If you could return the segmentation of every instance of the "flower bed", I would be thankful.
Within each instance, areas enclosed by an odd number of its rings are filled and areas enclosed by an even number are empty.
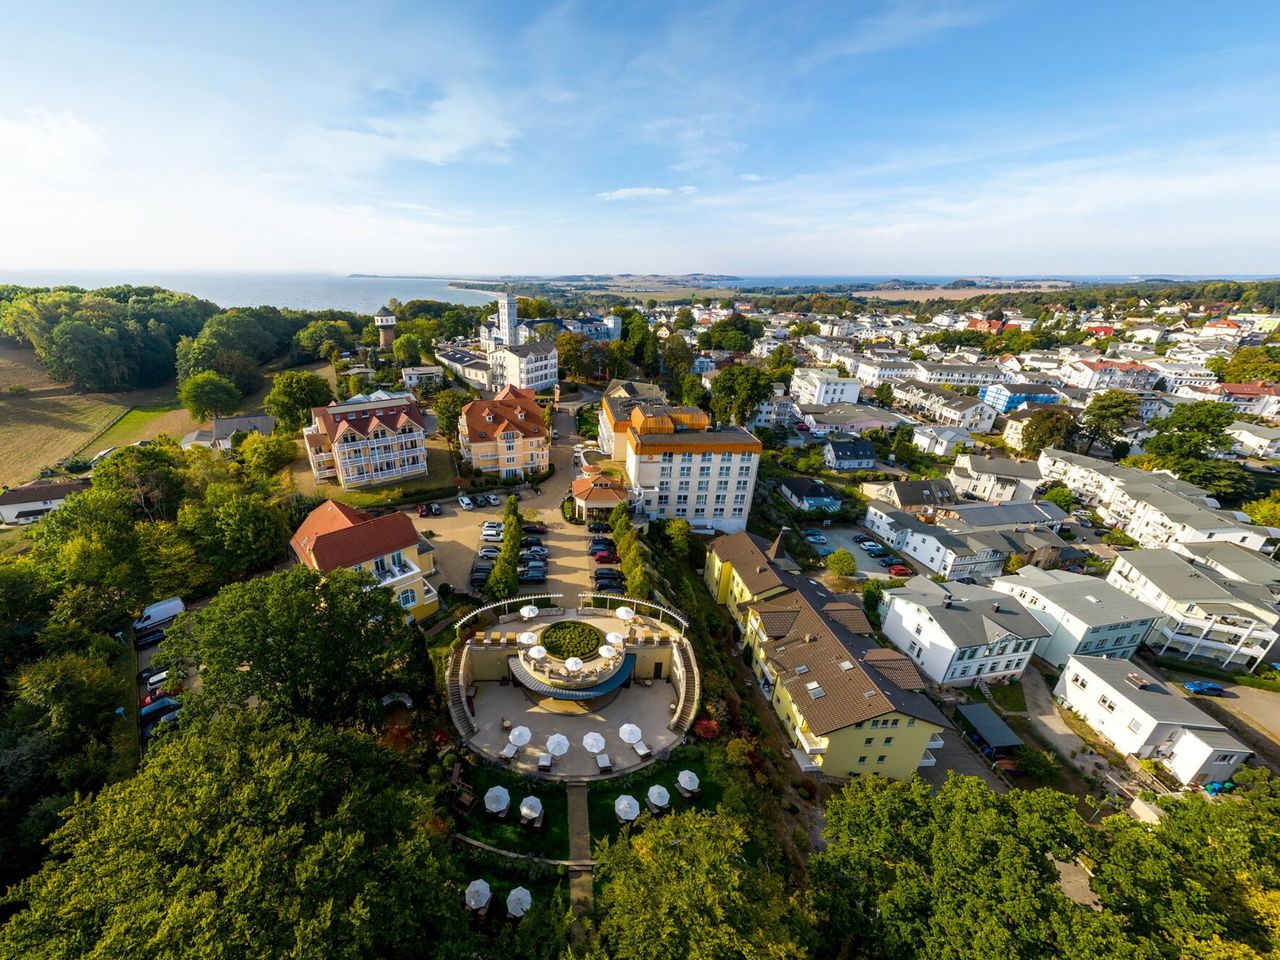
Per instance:
[[[599,629],[580,621],[563,621],[551,625],[542,631],[539,640],[550,656],[563,660],[574,656],[584,659],[591,657],[604,642],[604,635]]]

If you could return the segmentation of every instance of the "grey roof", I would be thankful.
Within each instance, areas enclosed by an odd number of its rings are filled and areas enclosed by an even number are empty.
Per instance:
[[[212,426],[212,440],[216,442],[227,439],[238,431],[249,432],[259,432],[265,435],[269,435],[273,432],[275,421],[273,417],[265,415],[255,415],[225,418],[214,418]]]
[[[505,345],[499,348],[522,357],[526,357],[538,355],[548,355],[556,350],[555,342],[546,342],[532,341],[523,344],[515,345]]]
[[[780,485],[786,488],[795,496],[800,499],[813,498],[824,498],[841,499],[838,493],[821,481],[803,477],[789,477],[780,481]]]
[[[831,447],[833,455],[838,459],[869,459],[873,460],[877,457],[874,445],[869,441],[859,439],[846,441],[840,440],[828,440],[827,445]]]
[[[1184,553],[1235,579],[1255,584],[1280,584],[1280,564],[1266,556],[1234,543],[1205,541],[1205,542],[1180,544],[1179,549]]]
[[[1174,693],[1163,683],[1142,670],[1129,660],[1089,656],[1072,655],[1068,662],[1068,671],[1072,661],[1076,661],[1105,684],[1156,721],[1225,732],[1225,728],[1186,698]],[[1140,688],[1130,681],[1130,676],[1146,685]]]
[[[375,317],[387,317],[394,316],[394,313],[384,305],[377,310],[374,314]]]
[[[443,362],[456,364],[462,366],[476,368],[488,368],[488,363],[484,358],[477,354],[462,350],[451,348],[437,350],[436,357]]]
[[[968,456],[967,464],[970,471],[976,474],[989,474],[997,476],[1040,481],[1041,471],[1036,461],[1023,461],[972,454]]]
[[[1045,570],[1024,565],[1015,575],[1000,577],[995,582],[1015,589],[1024,588],[1061,608],[1088,626],[1093,627],[1136,620],[1161,618],[1162,614],[1136,598],[1132,597],[1099,578],[1058,570]]]
[[[994,504],[983,502],[959,503],[945,507],[947,512],[955,514],[968,525],[974,527],[991,527],[1014,524],[1037,524],[1059,522],[1067,517],[1065,511],[1052,502],[1012,501],[1002,504]]]
[[[891,483],[891,488],[898,504],[903,507],[921,505],[936,506],[940,504],[950,505],[958,503],[958,496],[951,481],[942,479],[940,480],[896,481]]]
[[[971,726],[986,743],[994,748],[1014,747],[1023,745],[1024,741],[995,713],[991,706],[985,703],[972,703],[959,705],[955,711],[967,724]]]
[[[889,594],[892,599],[915,603],[925,608],[957,648],[984,646],[1010,635],[1025,639],[1047,636],[1048,632],[1022,605],[1008,595],[982,587],[952,581],[940,584],[918,575],[907,581],[903,589]]]
[[[1249,753],[1253,752],[1224,729],[1191,729],[1186,732],[1212,749],[1238,751]]]
[[[1243,581],[1218,573],[1208,566],[1196,564],[1189,559],[1165,549],[1127,551],[1121,556],[1124,561],[1174,601],[1183,604],[1194,604],[1202,608],[1207,604],[1215,605],[1213,609],[1255,619],[1274,626],[1280,618],[1268,587]]]
[[[895,384],[895,390],[914,391],[922,394],[934,396],[946,404],[949,408],[959,411],[968,410],[982,404],[981,400],[944,387],[914,379],[905,379]]]

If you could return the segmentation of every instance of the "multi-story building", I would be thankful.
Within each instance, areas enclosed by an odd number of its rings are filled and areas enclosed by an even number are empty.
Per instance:
[[[545,393],[551,391],[558,382],[558,353],[554,342],[532,341],[514,346],[500,345],[487,355],[492,372],[491,379],[493,387],[505,386]]]
[[[410,389],[420,388],[426,390],[442,386],[445,379],[444,367],[437,365],[422,365],[424,366],[406,367],[401,369],[401,382]]]
[[[1033,383],[990,383],[980,388],[978,398],[1001,414],[1008,414],[1029,403],[1040,404],[1056,404],[1060,398],[1058,392],[1051,386]]]
[[[0,523],[6,524],[25,525],[35,523],[46,515],[62,506],[68,496],[86,491],[90,488],[91,482],[87,477],[62,480],[44,480],[6,489],[0,493]]]
[[[436,357],[442,366],[452,371],[462,378],[467,384],[481,390],[491,389],[492,385],[492,370],[489,362],[484,356],[470,351],[455,348],[437,349]]]
[[[836,596],[785,569],[789,562],[777,540],[772,544],[744,532],[714,540],[708,551],[707,582],[718,602],[728,603],[740,626],[742,644],[757,683],[771,704],[793,746],[791,755],[801,770],[838,777],[879,776],[906,780],[919,768],[937,763],[930,750],[943,746],[942,733],[951,725],[921,691],[925,683],[909,660],[900,653],[878,647],[862,607],[848,595]]]
[[[1040,466],[1035,461],[1024,461],[971,454],[960,454],[947,476],[956,491],[962,495],[966,494],[989,501],[1030,500],[1041,481]]]
[[[971,363],[935,362],[923,361],[913,361],[915,371],[911,378],[923,383],[934,385],[979,386],[1006,381],[1011,377],[1006,371],[996,365]]]
[[[712,425],[706,413],[697,408],[643,402],[632,407],[625,435],[625,470],[640,511],[650,519],[683,517],[696,527],[710,527],[727,533],[745,529],[763,444],[743,427]]]
[[[862,384],[856,377],[842,377],[835,369],[805,367],[794,370],[791,383],[791,395],[796,404],[819,405],[829,405],[837,403],[854,403],[858,401]]]
[[[1128,390],[1147,390],[1152,388],[1160,378],[1159,374],[1151,367],[1143,363],[1125,362],[1101,359],[1097,360],[1075,360],[1062,365],[1059,374],[1064,383],[1071,386],[1091,390],[1123,389]]]
[[[1233,439],[1232,451],[1238,455],[1256,457],[1266,459],[1280,459],[1280,428],[1269,427],[1237,421],[1232,423],[1225,432]]]
[[[433,549],[429,543],[419,535],[409,515],[397,512],[376,517],[331,500],[312,510],[290,540],[291,550],[298,562],[320,573],[328,573],[338,569],[347,569],[368,574],[373,580],[369,587],[387,587],[395,601],[405,612],[406,621],[421,620],[440,609],[437,590],[425,579],[435,572]]]
[[[851,372],[865,388],[872,389],[883,383],[890,383],[916,376],[917,371],[915,363],[905,358],[892,358],[869,355],[858,358],[857,369]]]
[[[939,583],[924,577],[913,577],[902,589],[886,592],[883,602],[883,631],[890,641],[910,658],[930,681],[946,686],[967,686],[982,681],[1006,681],[1020,677],[1036,648],[1037,642],[1049,632],[1017,601],[1007,595],[978,586],[951,581]]]
[[[940,424],[961,428],[980,433],[989,431],[994,423],[996,411],[978,399],[943,387],[913,379],[905,379],[894,384],[894,394],[895,402],[907,408],[920,413]]]
[[[1270,586],[1239,580],[1193,558],[1167,550],[1154,549],[1118,553],[1106,582],[1163,614],[1164,619],[1147,641],[1158,654],[1200,658],[1221,666],[1254,667],[1271,659],[1271,651],[1277,639],[1280,615]]]
[[[1176,395],[1199,400],[1212,400],[1231,404],[1237,411],[1268,419],[1280,418],[1280,384],[1262,380],[1243,383],[1222,383],[1209,386],[1184,386],[1176,389]]]
[[[550,459],[550,435],[544,423],[543,412],[532,391],[507,385],[491,400],[472,401],[462,408],[458,429],[461,455],[475,470],[499,475],[504,478],[520,477],[547,472]]]
[[[428,474],[425,419],[412,393],[378,390],[368,394],[358,394],[347,400],[312,409],[313,422],[302,431],[314,477],[318,481],[334,479],[344,488],[357,488],[424,477]]]
[[[602,392],[598,417],[598,442],[602,453],[616,461],[625,461],[626,449],[626,433],[630,426],[631,412],[636,406],[664,402],[665,394],[660,386],[649,382],[616,379],[610,382]]]
[[[1217,383],[1216,375],[1201,364],[1187,361],[1170,360],[1165,358],[1153,358],[1143,362],[1158,373],[1158,381],[1163,379],[1165,390],[1172,390],[1182,386],[1210,386]]]
[[[1072,655],[1086,655],[1130,659],[1162,619],[1156,611],[1140,600],[1095,577],[1058,570],[1043,570],[1036,567],[1021,567],[1015,575],[996,578],[991,585],[993,590],[1013,596],[1050,632],[1036,644],[1035,656],[1061,669]]]

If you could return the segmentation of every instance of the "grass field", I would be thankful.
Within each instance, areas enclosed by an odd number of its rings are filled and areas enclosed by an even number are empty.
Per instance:
[[[133,394],[118,395],[123,399],[133,401],[131,409],[102,436],[93,441],[90,453],[115,446],[124,446],[142,439],[153,439],[161,434],[166,434],[178,440],[198,427],[195,421],[179,404],[172,388],[159,388],[153,391],[139,391]]]
[[[35,477],[42,467],[49,466],[77,452],[125,412],[128,406],[118,401],[44,392],[35,392],[23,396],[0,394],[0,484],[12,485]]]

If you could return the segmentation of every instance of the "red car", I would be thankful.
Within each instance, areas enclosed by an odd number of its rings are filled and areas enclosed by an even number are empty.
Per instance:
[[[902,564],[895,564],[888,569],[888,573],[893,576],[898,577],[911,576],[912,572],[910,568]]]
[[[810,431],[810,428],[808,424],[802,421],[794,424],[795,430],[806,432]]]
[[[182,692],[184,686],[180,683],[176,688],[170,691],[157,690],[148,694],[141,699],[139,706],[144,707],[151,705],[153,702],[173,695]]]
[[[608,551],[600,551],[594,554],[594,559],[597,564],[615,564],[620,562],[619,558],[615,553]]]

